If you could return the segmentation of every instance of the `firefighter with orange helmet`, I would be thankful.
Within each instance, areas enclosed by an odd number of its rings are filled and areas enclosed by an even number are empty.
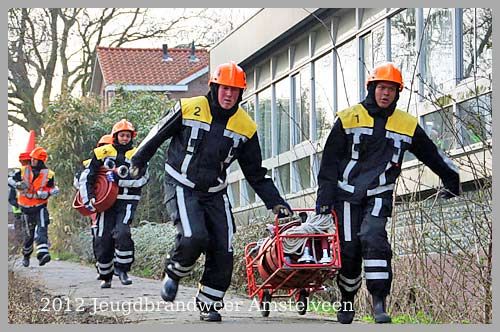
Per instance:
[[[316,206],[316,213],[327,214],[334,209],[338,217],[342,267],[337,278],[342,297],[342,305],[336,316],[340,323],[351,323],[355,314],[353,307],[354,298],[362,282],[362,263],[363,263],[367,288],[372,296],[374,318],[376,323],[389,323],[392,319],[386,311],[386,297],[390,292],[392,280],[392,270],[391,265],[392,251],[385,230],[387,219],[392,213],[393,191],[396,179],[400,176],[404,153],[408,150],[440,177],[444,185],[443,193],[445,198],[450,198],[460,194],[460,185],[458,169],[448,157],[432,142],[413,115],[395,108],[403,87],[402,75],[393,63],[385,63],[373,69],[367,80],[367,96],[362,102],[337,113],[337,118],[326,142],[318,177],[318,188]]]
[[[49,262],[51,258],[49,253],[48,240],[49,213],[47,208],[48,198],[56,195],[60,192],[55,185],[54,176],[54,172],[47,168],[45,164],[48,157],[47,151],[41,147],[37,147],[32,150],[30,154],[31,160],[31,165],[25,165],[20,168],[22,169],[11,178],[18,193],[18,203],[22,211],[26,215],[25,222],[26,234],[23,245],[23,266],[28,267],[30,262],[30,257],[33,251],[33,242],[35,242],[37,247],[37,258],[41,267]]]
[[[94,252],[97,260],[96,264],[101,280],[101,288],[110,288],[112,279],[114,274],[118,275],[122,285],[132,285],[132,280],[128,277],[128,273],[134,260],[134,243],[131,236],[130,226],[140,199],[141,189],[147,182],[149,177],[146,168],[138,178],[131,178],[129,172],[130,160],[136,149],[133,145],[133,139],[137,134],[134,125],[126,119],[122,119],[113,126],[111,134],[112,138],[112,144],[106,144],[94,149],[92,158],[87,168],[82,172],[79,182],[79,188],[82,201],[88,210],[95,212],[95,200],[94,185],[98,169],[103,166],[109,168],[107,175],[108,181],[113,181],[118,184],[119,190],[116,202],[107,211],[97,212],[94,245]]]
[[[235,226],[227,191],[227,169],[233,161],[237,160],[247,180],[269,209],[276,213],[291,214],[291,208],[280,195],[271,178],[266,176],[267,170],[262,165],[261,150],[257,133],[257,125],[240,105],[243,92],[247,85],[245,74],[242,68],[233,62],[229,62],[216,67],[209,81],[209,93],[204,96],[180,99],[152,129],[140,145],[132,160],[135,169],[142,169],[165,140],[172,138],[167,153],[165,164],[165,203],[171,219],[179,231],[175,244],[165,262],[161,296],[166,301],[174,301],[180,279],[190,274],[198,258],[205,252],[205,269],[199,285],[196,302],[201,312],[201,318],[210,321],[220,321],[221,317],[218,312],[223,306],[223,298],[231,280],[233,267],[233,248],[232,243]]]

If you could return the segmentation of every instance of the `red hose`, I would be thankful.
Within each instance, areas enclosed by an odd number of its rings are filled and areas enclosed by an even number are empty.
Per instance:
[[[81,196],[79,191],[77,192],[73,201],[73,207],[81,214],[85,216],[90,215],[94,213],[99,213],[104,211],[110,208],[115,202],[117,198],[119,188],[116,182],[109,182],[106,177],[106,169],[102,166],[97,173],[95,182],[94,187],[94,192],[96,199],[94,206],[96,208],[96,212],[89,211],[84,205],[82,201]]]

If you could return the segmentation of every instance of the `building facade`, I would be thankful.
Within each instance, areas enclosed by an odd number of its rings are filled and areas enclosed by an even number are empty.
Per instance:
[[[459,165],[464,190],[476,190],[474,183],[480,178],[491,182],[492,66],[492,10],[485,8],[315,8],[266,8],[261,10],[210,50],[210,67],[232,60],[240,64],[247,73],[248,87],[245,92],[242,105],[257,123],[264,162],[281,193],[295,207],[314,207],[318,171],[323,147],[334,121],[335,113],[362,100],[366,96],[365,81],[370,69],[384,61],[392,61],[401,69],[405,87],[400,96],[397,107],[418,117],[420,124],[434,141]],[[228,176],[231,201],[238,224],[246,224],[269,216],[263,204],[244,178],[236,162],[231,168]],[[413,155],[406,153],[400,184],[396,192],[399,197],[420,193],[431,192],[440,186],[438,178],[427,168],[423,168]]]

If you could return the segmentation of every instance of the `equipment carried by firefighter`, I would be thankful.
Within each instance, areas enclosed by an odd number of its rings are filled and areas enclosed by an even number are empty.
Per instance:
[[[94,213],[99,213],[104,211],[110,208],[115,203],[118,194],[119,188],[116,182],[112,182],[108,181],[107,176],[108,169],[105,167],[101,167],[97,173],[95,182],[94,186],[95,202],[94,206],[97,211],[91,211],[85,207],[84,203],[81,198],[80,191],[77,192],[74,198],[72,206],[81,214],[85,216],[88,216]]]
[[[280,220],[276,218],[275,225],[269,225],[268,230],[272,233],[269,237],[247,244],[245,248],[245,258],[249,297],[257,296],[260,304],[261,313],[265,318],[270,314],[269,305],[272,298],[285,297],[294,297],[297,304],[298,313],[302,315],[307,311],[308,297],[314,292],[327,289],[323,284],[325,280],[330,279],[336,275],[341,266],[340,253],[340,245],[338,232],[337,217],[334,211],[329,215],[315,215],[313,208],[293,209],[299,213],[299,217],[285,223],[279,224]],[[307,218],[302,218],[305,214]]]

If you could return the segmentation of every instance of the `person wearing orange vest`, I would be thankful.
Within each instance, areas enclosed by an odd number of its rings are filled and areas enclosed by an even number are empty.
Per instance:
[[[30,152],[31,161],[31,165],[22,166],[20,171],[13,175],[14,185],[18,192],[18,203],[22,211],[26,216],[26,235],[23,245],[23,266],[27,267],[30,263],[30,257],[33,251],[33,242],[35,242],[37,247],[37,258],[41,267],[49,262],[51,258],[48,245],[48,228],[50,221],[47,206],[49,196],[55,196],[60,192],[55,185],[54,172],[46,167],[45,163],[48,157],[47,151],[41,147],[37,147]]]
[[[141,189],[148,181],[149,175],[146,169],[137,180],[130,177],[129,172],[130,160],[136,149],[133,145],[133,139],[137,134],[133,124],[123,118],[112,127],[113,144],[108,144],[94,149],[92,158],[88,166],[81,174],[79,184],[80,195],[85,206],[88,210],[94,212],[95,197],[94,186],[97,173],[100,167],[112,163],[115,167],[107,173],[108,180],[118,183],[119,190],[116,202],[108,209],[97,214],[97,220],[96,235],[94,243],[94,251],[96,255],[98,271],[101,279],[101,288],[109,288],[115,271],[123,285],[132,285],[132,280],[128,277],[128,273],[134,260],[134,244],[131,234],[130,226],[134,218],[135,212],[141,196]]]

